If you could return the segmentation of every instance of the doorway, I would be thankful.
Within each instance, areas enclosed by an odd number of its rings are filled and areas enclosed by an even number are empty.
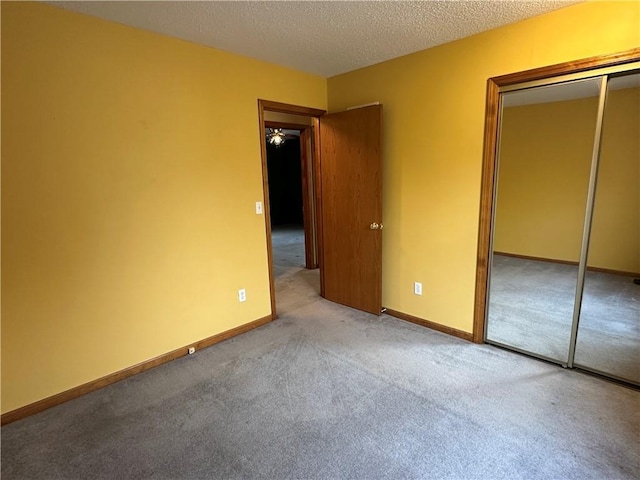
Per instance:
[[[272,318],[278,318],[278,311],[286,312],[289,305],[299,296],[320,295],[319,265],[319,249],[316,210],[317,195],[314,176],[315,163],[314,134],[314,119],[326,112],[315,109],[259,100],[258,107],[261,140],[264,200],[264,213],[266,217],[267,242]]]
[[[271,230],[273,250],[274,272],[276,279],[292,268],[302,267],[313,268],[305,263],[305,240],[302,183],[302,162],[300,144],[300,129],[285,129],[276,124],[270,124],[274,126],[265,128],[267,157],[267,169],[269,188],[269,197]]]
[[[306,264],[312,263],[319,265],[320,295],[328,300],[377,315],[381,315],[382,283],[382,130],[382,106],[377,102],[350,108],[346,111],[326,114],[326,111],[258,99],[258,114],[261,138],[267,125],[265,118],[270,113],[304,116],[311,119],[311,126],[303,128],[300,133],[302,162],[302,174]],[[266,217],[268,259],[272,318],[277,319],[272,236],[271,231],[266,142],[261,140],[264,201],[264,213]]]
[[[310,141],[311,118],[303,116],[265,113],[265,136],[266,158],[272,253],[273,262],[272,269],[275,285],[275,294],[278,311],[285,314],[306,299],[319,296],[320,292],[320,283],[317,259],[315,219],[313,212],[313,183],[311,174],[313,162],[312,148],[304,143]]]
[[[523,78],[497,89],[495,145],[490,163],[485,163],[483,198],[486,217],[481,217],[481,235],[479,248],[478,285],[486,281],[481,301],[483,338],[486,342],[572,368],[578,368],[631,384],[640,386],[640,287],[634,281],[640,274],[640,141],[636,133],[640,127],[640,73],[637,55],[631,55],[626,65],[613,69],[588,71],[578,76],[550,76],[545,80],[522,82]],[[482,254],[486,251],[486,272]],[[486,229],[483,245],[483,224]]]

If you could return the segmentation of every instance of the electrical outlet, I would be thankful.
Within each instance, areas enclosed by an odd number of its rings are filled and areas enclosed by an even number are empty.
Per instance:
[[[188,350],[188,354],[190,354],[190,355],[195,353],[195,347],[189,347]]]
[[[240,289],[238,292],[238,296],[239,302],[245,302],[246,300],[246,290],[244,289]]]
[[[414,294],[417,295],[422,295],[422,284],[418,282],[414,282]]]

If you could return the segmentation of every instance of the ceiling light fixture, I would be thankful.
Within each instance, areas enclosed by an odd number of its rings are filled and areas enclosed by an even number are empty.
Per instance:
[[[274,128],[268,128],[266,136],[268,142],[274,146],[278,147],[284,143],[285,139],[285,134],[282,129]]]

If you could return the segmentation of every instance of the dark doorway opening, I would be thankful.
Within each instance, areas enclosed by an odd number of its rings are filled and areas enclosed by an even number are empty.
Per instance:
[[[305,267],[305,246],[302,171],[302,166],[300,130],[285,130],[285,141],[277,146],[267,141],[266,146],[271,229],[272,235],[274,274],[277,278],[293,267]]]
[[[303,227],[302,182],[302,174],[299,130],[288,130],[285,141],[280,145],[276,146],[267,142],[267,163],[269,190],[269,199],[271,210],[271,228],[278,226],[296,226]]]

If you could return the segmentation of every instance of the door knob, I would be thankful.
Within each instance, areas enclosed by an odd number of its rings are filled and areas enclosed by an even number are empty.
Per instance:
[[[375,222],[370,225],[370,229],[374,230],[383,229],[383,224],[379,224]]]

